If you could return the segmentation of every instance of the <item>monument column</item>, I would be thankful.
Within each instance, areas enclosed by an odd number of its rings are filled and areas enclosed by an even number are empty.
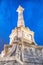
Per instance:
[[[24,21],[23,15],[24,7],[23,9],[20,5],[17,10],[18,14],[18,20],[17,27],[25,26]]]

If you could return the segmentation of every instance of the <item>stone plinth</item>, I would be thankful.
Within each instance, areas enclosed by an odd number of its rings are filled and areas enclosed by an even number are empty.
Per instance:
[[[8,57],[2,57],[2,58],[0,57],[0,65],[43,65],[43,47],[40,46],[31,45],[27,47],[27,46],[24,46],[23,50],[22,50],[22,60],[19,60],[19,58],[16,58],[16,56],[17,54],[16,54],[16,51],[12,51],[12,53],[11,56]],[[19,47],[18,47],[19,50]],[[23,62],[21,63],[21,62]],[[23,63],[23,64],[22,64]]]

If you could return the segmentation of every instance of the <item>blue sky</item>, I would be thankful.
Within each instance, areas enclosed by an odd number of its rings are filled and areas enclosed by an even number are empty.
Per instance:
[[[9,36],[13,28],[14,29],[17,25],[17,20],[18,18],[16,10],[20,4],[23,8],[24,6],[25,11],[24,9],[24,16],[25,26],[30,28],[30,30],[33,30],[35,35],[34,34],[35,42],[39,45],[43,45],[43,0],[0,0],[0,52],[3,48],[5,43],[6,44],[9,44],[10,38],[9,40]]]

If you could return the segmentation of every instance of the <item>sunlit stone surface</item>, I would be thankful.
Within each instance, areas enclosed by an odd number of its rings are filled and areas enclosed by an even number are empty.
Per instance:
[[[29,29],[30,28],[25,27],[23,15],[24,7],[23,9],[20,5],[17,10],[18,14],[18,19],[17,28],[13,29],[9,37],[10,37],[10,40],[9,45],[4,45],[4,50],[1,52],[0,57],[0,65],[43,65],[43,46],[39,46],[35,43],[34,38],[34,32]]]

